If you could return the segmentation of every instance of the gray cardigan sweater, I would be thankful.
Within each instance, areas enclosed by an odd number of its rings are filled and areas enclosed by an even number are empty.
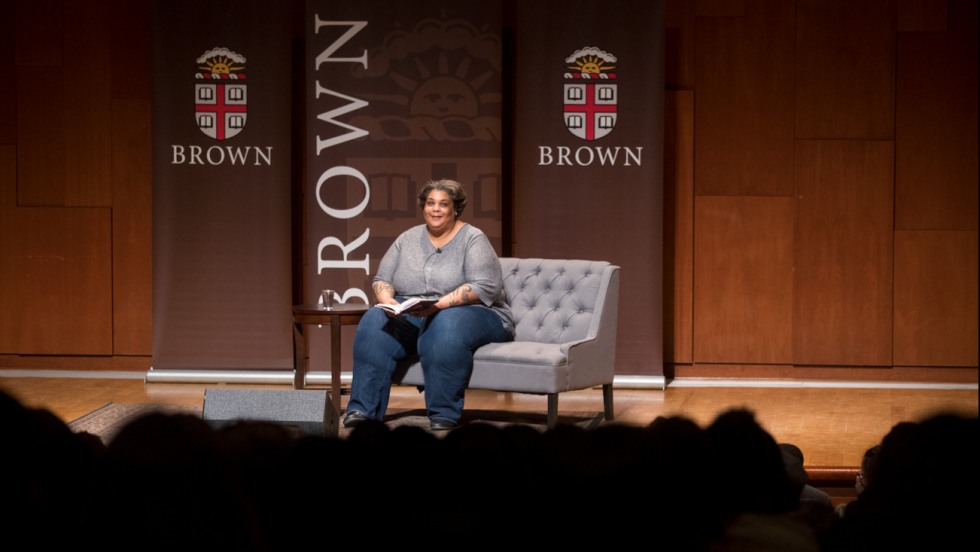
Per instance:
[[[440,297],[456,289],[463,284],[469,284],[480,299],[483,306],[491,308],[499,315],[505,327],[513,333],[513,319],[509,306],[505,303],[500,262],[487,237],[482,231],[468,224],[464,224],[451,241],[438,250],[430,242],[427,235],[426,226],[422,224],[408,229],[395,239],[382,259],[374,280],[387,282],[394,287],[396,295],[416,297],[433,296]]]

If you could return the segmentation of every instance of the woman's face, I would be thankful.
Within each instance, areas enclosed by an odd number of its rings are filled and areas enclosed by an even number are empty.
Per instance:
[[[452,227],[456,220],[453,202],[450,196],[446,192],[439,190],[432,190],[427,197],[423,211],[425,222],[430,229],[436,232],[444,231]]]

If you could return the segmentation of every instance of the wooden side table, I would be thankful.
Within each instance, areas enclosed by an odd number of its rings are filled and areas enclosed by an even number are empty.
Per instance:
[[[357,325],[370,306],[362,304],[335,304],[329,311],[319,304],[293,305],[295,360],[294,389],[303,389],[306,384],[306,376],[309,370],[309,332],[306,326],[317,325],[325,325],[330,327],[331,343],[331,357],[330,361],[331,377],[331,396],[335,410],[339,416],[341,405],[341,327],[347,325]]]

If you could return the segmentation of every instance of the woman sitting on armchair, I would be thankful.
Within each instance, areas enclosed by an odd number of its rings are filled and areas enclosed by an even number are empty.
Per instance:
[[[500,262],[484,232],[458,219],[466,205],[465,191],[457,181],[443,179],[426,183],[418,197],[425,223],[409,229],[397,237],[382,259],[372,286],[378,304],[397,304],[411,297],[438,299],[435,304],[411,314],[395,315],[382,308],[370,308],[359,324],[355,338],[352,388],[344,420],[345,427],[352,427],[365,420],[382,420],[386,412],[394,370],[399,360],[417,354],[422,366],[425,383],[425,402],[431,430],[450,430],[458,424],[463,409],[465,390],[472,370],[474,350],[487,343],[513,340],[513,321],[509,307],[504,301]]]

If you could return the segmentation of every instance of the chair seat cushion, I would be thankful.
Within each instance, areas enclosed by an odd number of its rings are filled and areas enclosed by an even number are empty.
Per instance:
[[[532,342],[507,342],[505,343],[491,343],[479,348],[474,355],[474,368],[469,384],[469,388],[515,391],[527,393],[553,393],[568,390],[567,358],[561,351],[561,345]],[[396,374],[395,381],[410,385],[425,385],[421,365],[417,359],[413,359],[401,377],[402,369]]]
[[[479,348],[474,355],[474,361],[484,363],[509,363],[540,366],[560,366],[567,363],[567,357],[561,350],[561,344],[546,343],[525,341],[521,342],[490,343]]]

